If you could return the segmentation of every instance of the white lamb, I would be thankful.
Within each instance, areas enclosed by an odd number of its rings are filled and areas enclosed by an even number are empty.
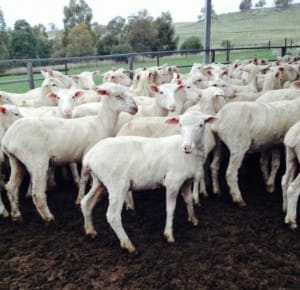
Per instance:
[[[1,106],[0,107],[0,142],[1,142],[5,133],[11,124],[17,120],[23,117],[21,113],[16,105],[6,104]],[[4,155],[2,150],[0,150],[0,216],[7,217],[9,215],[7,210],[5,209],[4,204],[1,197],[2,189],[3,191],[5,183],[4,181],[4,177],[2,174],[3,167],[4,163]]]
[[[300,173],[297,174],[300,157],[300,122],[298,122],[289,129],[284,138],[285,151],[286,163],[286,170],[283,176],[281,181],[283,198],[283,211],[286,212],[285,223],[288,224],[291,229],[297,228],[297,221],[296,223],[297,215],[297,205],[299,197],[300,189]]]
[[[40,87],[34,89],[26,92],[27,93],[15,93],[0,91],[0,93],[1,99],[5,98],[5,100],[9,100],[9,102],[17,106],[50,106],[54,105],[53,101],[46,96],[51,92],[55,92],[62,88],[62,84],[56,79],[51,77],[45,79],[42,83]]]
[[[199,168],[198,159],[203,153],[202,135],[205,124],[214,121],[215,117],[196,112],[177,117],[170,117],[168,122],[181,124],[181,135],[159,138],[151,138],[127,136],[106,139],[96,144],[86,155],[83,160],[83,171],[92,176],[92,186],[89,192],[81,201],[81,207],[84,217],[85,233],[95,237],[97,233],[94,228],[92,220],[92,212],[95,204],[106,190],[109,196],[109,204],[106,216],[109,223],[119,239],[122,248],[126,249],[130,252],[134,252],[135,248],[123,228],[121,220],[121,212],[126,194],[130,190],[138,190],[153,189],[162,186],[166,187],[166,222],[164,234],[168,242],[174,242],[173,229],[173,217],[177,198],[180,188],[188,209],[188,218],[195,226],[199,223],[194,213],[192,198],[190,192],[189,180],[199,174]]]
[[[77,88],[77,85],[73,79],[67,75],[66,75],[59,71],[51,69],[52,68],[46,68],[42,70],[41,69],[41,73],[44,77],[46,79],[50,77],[51,77],[59,81],[62,85],[62,87],[67,89],[72,88]]]
[[[238,184],[238,171],[246,153],[255,152],[282,145],[284,136],[290,127],[300,119],[300,100],[297,99],[293,101],[284,101],[261,104],[257,102],[239,102],[226,104],[217,114],[218,122],[212,125],[212,130],[224,143],[227,147],[230,155],[229,162],[226,173],[226,178],[233,201],[240,206],[246,206],[241,194]]]
[[[56,106],[29,107],[18,107],[24,117],[53,117],[72,118],[72,112],[77,100],[83,95],[83,91],[79,90],[71,89],[61,89],[60,91],[48,93],[47,97],[52,101],[50,102],[56,104]]]
[[[50,164],[56,165],[67,164],[73,162],[81,162],[84,155],[95,143],[102,139],[113,135],[118,118],[119,112],[126,111],[134,114],[137,112],[137,108],[131,96],[127,93],[127,89],[120,85],[111,85],[110,87],[98,92],[102,94],[102,106],[99,110],[98,115],[94,116],[75,119],[43,118],[24,118],[14,123],[7,131],[2,142],[2,147],[9,159],[11,169],[11,173],[9,181],[6,185],[7,192],[11,207],[11,213],[12,219],[17,220],[22,218],[18,203],[18,193],[23,177],[23,169],[20,163],[23,163],[31,176],[33,201],[39,213],[44,221],[49,222],[55,220],[47,205],[45,192],[47,176],[47,171]]]
[[[72,75],[72,79],[76,81],[78,90],[79,89],[87,90],[91,90],[94,89],[96,85],[93,78],[101,76],[99,71],[84,71],[79,74],[75,75]]]
[[[155,137],[162,137],[171,136],[179,133],[179,128],[166,123],[166,117],[144,117],[140,118],[137,118],[130,121],[123,126],[118,133],[117,136],[132,136]],[[211,87],[203,90],[201,99],[197,105],[189,108],[186,112],[187,113],[194,111],[211,115],[215,115],[225,103],[224,91],[219,88]],[[208,156],[214,149],[216,145],[215,139],[208,125],[206,127],[203,141],[205,144],[205,150],[203,155],[203,159],[199,163],[199,180],[195,180],[193,190],[193,195],[195,204],[199,204],[199,192],[205,196],[208,195],[205,184],[204,166]],[[133,199],[129,192],[129,194],[126,203],[127,208],[134,209],[134,204]],[[219,173],[214,171],[213,165],[215,161],[212,161],[212,174],[216,175]]]
[[[129,87],[132,85],[132,81],[128,75],[128,71],[122,68],[120,68],[116,70],[115,69],[108,71],[103,74],[103,83],[107,82],[111,82],[123,85]]]

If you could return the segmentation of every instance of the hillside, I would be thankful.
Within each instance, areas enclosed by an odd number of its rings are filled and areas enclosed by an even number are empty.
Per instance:
[[[298,42],[300,45],[300,24],[299,20],[300,16],[300,4],[296,4],[285,10],[279,10],[275,8],[254,9],[248,12],[244,13],[239,12],[223,14],[218,15],[218,19],[212,21],[211,34],[211,43],[213,47],[220,47],[221,42],[224,40],[229,40],[234,46],[246,45],[267,44],[270,39],[272,45],[280,45],[284,43],[284,39],[287,38],[289,44],[291,40],[293,43]],[[188,36],[200,36],[203,44],[204,27],[204,23],[185,22],[187,23],[174,23],[176,33],[180,38],[179,46]]]

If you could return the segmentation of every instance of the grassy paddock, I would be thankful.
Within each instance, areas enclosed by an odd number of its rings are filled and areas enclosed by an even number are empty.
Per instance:
[[[15,68],[10,70],[11,75],[0,76],[0,90],[18,93],[27,92],[29,88],[26,71],[22,68],[20,69]],[[160,65],[165,64],[178,66],[181,72],[188,73],[191,67],[195,63],[203,63],[203,54],[199,53],[195,53],[197,54],[175,55],[160,57],[159,60]],[[128,68],[128,65],[124,63],[120,63],[105,61],[99,61],[95,62],[89,62],[68,64],[68,74],[71,75],[77,74],[83,71],[88,71],[99,70],[103,73],[113,68]],[[230,62],[237,59],[241,60],[255,57],[261,57],[274,60],[275,56],[271,50],[259,50],[257,51],[232,51],[230,54]],[[157,65],[157,58],[139,57],[134,61],[134,69],[141,67],[148,67]],[[34,68],[34,79],[35,87],[40,86],[43,78],[40,72],[43,66]],[[216,52],[216,62],[226,63],[226,52]],[[65,66],[59,65],[47,66],[58,70],[63,70]],[[96,84],[100,84],[102,80],[101,76],[95,79]],[[5,83],[3,82],[16,81],[26,80],[24,82],[12,83]]]

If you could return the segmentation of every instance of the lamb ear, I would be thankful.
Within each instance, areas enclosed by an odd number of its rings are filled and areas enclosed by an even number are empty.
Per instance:
[[[179,117],[173,116],[175,117],[170,117],[165,120],[165,123],[170,124],[178,124],[179,122]]]
[[[300,81],[298,81],[300,80],[296,81],[293,83],[293,87],[297,89],[300,89]]]
[[[57,94],[54,92],[50,92],[48,95],[49,98],[53,99],[57,99]]]
[[[101,76],[101,75],[100,71],[93,71],[92,76],[94,77]]]
[[[74,80],[78,80],[79,78],[79,76],[77,75],[73,75],[70,77]]]
[[[217,119],[217,118],[213,116],[210,116],[205,119],[205,123],[212,123],[216,121]]]
[[[6,108],[1,106],[0,107],[0,113],[6,114]]]
[[[98,94],[103,95],[108,95],[109,93],[107,89],[105,89],[95,88],[95,90]]]
[[[176,88],[176,92],[184,88],[184,84],[182,83],[178,84],[178,87]]]
[[[75,98],[77,98],[81,97],[84,93],[85,92],[78,90],[80,91],[76,91],[74,95]]]
[[[157,85],[151,84],[153,85],[150,85],[151,92],[152,91],[156,93],[160,92],[159,91],[159,89]]]

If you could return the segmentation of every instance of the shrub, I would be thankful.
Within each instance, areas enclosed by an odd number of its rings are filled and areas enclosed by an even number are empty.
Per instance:
[[[200,38],[196,36],[190,36],[192,37],[188,37],[182,44],[180,48],[181,50],[196,49],[203,49]]]

